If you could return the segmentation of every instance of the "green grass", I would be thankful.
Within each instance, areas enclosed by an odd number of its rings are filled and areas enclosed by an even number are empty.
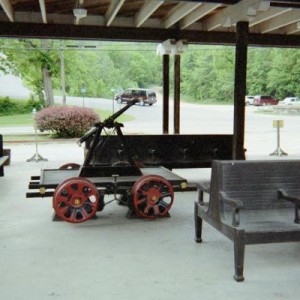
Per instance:
[[[33,121],[32,114],[18,114],[20,115],[5,116],[1,116],[0,119],[0,127],[3,126],[21,126],[32,125],[33,123]]]
[[[18,114],[20,115],[5,116],[1,116],[0,119],[0,127],[4,127],[23,126],[28,126],[33,125],[33,121],[32,114]],[[113,113],[110,111],[108,111],[96,109],[96,112],[100,117],[102,121],[108,117]],[[125,122],[130,121],[135,119],[132,115],[124,114],[117,119],[120,122]]]

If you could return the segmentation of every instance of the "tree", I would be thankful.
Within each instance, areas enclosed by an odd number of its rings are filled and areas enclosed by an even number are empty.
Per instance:
[[[269,72],[273,69],[273,63],[272,59],[271,50],[270,48],[252,48],[248,50],[247,81],[247,87],[249,95],[269,94],[274,95],[274,93],[268,84],[268,80],[267,80]]]
[[[195,100],[207,101],[227,102],[231,101],[233,97],[233,80],[234,52],[232,47],[211,47],[208,51],[207,47],[197,47],[197,49],[187,50],[182,56],[182,91],[191,97]]]
[[[295,49],[272,49],[272,56],[273,66],[268,74],[267,78],[268,83],[267,85],[270,91],[272,91],[280,100],[288,96],[294,96],[299,95],[300,91],[300,69],[299,50]]]
[[[17,40],[0,40],[1,46],[1,50],[6,56],[5,62],[1,63],[8,68],[16,75],[21,76],[27,85],[33,89],[34,94],[38,96],[41,100],[45,101],[45,104],[50,106],[54,104],[52,84],[52,77],[57,75],[59,70],[58,65],[59,58],[57,52],[50,50],[54,42],[46,40],[30,40],[21,39]]]
[[[64,51],[65,80],[67,94],[74,96],[81,96],[81,87],[86,86],[86,96],[111,98],[113,94],[129,87],[153,87],[162,85],[162,64],[161,57],[156,56],[156,44],[101,42],[93,42],[93,51],[84,46],[92,46],[88,42],[68,41],[68,45],[62,41],[48,40],[10,40],[0,39],[0,71],[5,72],[11,71],[20,76],[41,100],[44,92],[48,106],[54,104],[52,90],[59,89],[61,85],[60,66],[60,53]],[[232,102],[234,90],[234,61],[235,48],[228,46],[191,46],[181,55],[181,93],[196,102],[212,102],[225,103]],[[249,48],[248,53],[247,86],[247,95],[268,94],[281,98],[288,96],[300,96],[300,58],[298,49],[286,49],[264,48]],[[170,85],[173,85],[173,59],[171,55],[170,60]]]
[[[219,102],[232,102],[234,93],[234,77],[235,55],[234,57],[235,52],[233,47],[227,47],[218,47],[213,53],[213,67],[215,71],[215,79],[212,86],[212,98],[217,100]]]

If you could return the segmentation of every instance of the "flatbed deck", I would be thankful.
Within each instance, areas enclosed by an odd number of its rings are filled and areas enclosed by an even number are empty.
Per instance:
[[[40,185],[46,187],[50,186],[51,187],[56,186],[64,180],[68,178],[75,177],[79,177],[79,170],[74,170],[64,169],[66,170],[58,169],[45,169],[41,171],[41,176]],[[169,170],[163,167],[151,167],[149,168],[141,168],[142,175],[157,175],[165,177],[169,181],[174,184],[180,184],[182,181],[186,182],[186,180]],[[114,182],[113,177],[109,176],[107,177],[84,177],[86,178],[95,184],[109,184]],[[118,176],[118,182],[123,183],[132,183],[136,181],[141,176]]]
[[[173,187],[174,191],[189,191],[196,190],[195,185],[187,183],[187,180],[167,169],[163,167],[149,167],[140,169],[142,174],[141,176],[119,176],[115,179],[113,176],[97,177],[84,177],[92,182],[99,188],[105,188],[105,193],[108,194],[114,192],[115,185],[117,184],[117,191],[121,192],[132,187],[137,180],[142,176],[147,175],[157,175],[163,177],[170,182]],[[29,192],[26,194],[27,198],[36,197],[49,197],[53,196],[54,190],[60,183],[67,179],[75,177],[79,177],[80,170],[76,169],[41,169],[41,176],[32,176],[32,180],[29,184],[29,190],[38,190],[34,192]]]

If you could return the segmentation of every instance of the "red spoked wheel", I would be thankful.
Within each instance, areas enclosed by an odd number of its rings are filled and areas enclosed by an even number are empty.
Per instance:
[[[65,169],[76,170],[80,168],[80,165],[76,163],[67,163],[61,166],[60,167],[59,169]]]
[[[97,210],[99,202],[99,194],[97,189],[95,185],[90,181],[84,178],[74,177],[75,178],[70,178],[62,182],[56,189],[53,196],[53,206],[56,214],[63,220],[72,223],[79,223],[84,222],[92,218],[95,214]]]
[[[132,189],[133,201],[133,205],[135,213],[139,216],[148,219],[154,219],[159,217],[163,217],[167,215],[173,203],[174,197],[174,193],[173,188],[169,181],[164,178],[164,177],[156,175],[146,175],[137,180]]]

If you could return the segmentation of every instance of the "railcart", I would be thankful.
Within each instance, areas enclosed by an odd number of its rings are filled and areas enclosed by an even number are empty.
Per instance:
[[[192,190],[196,187],[187,184],[187,180],[177,175],[163,166],[157,161],[153,161],[152,165],[145,165],[134,158],[126,142],[126,138],[121,131],[122,124],[114,120],[139,100],[134,100],[119,111],[104,121],[99,123],[80,139],[79,143],[85,142],[88,146],[84,162],[82,166],[75,163],[70,163],[62,166],[58,169],[47,169],[41,170],[41,176],[32,176],[29,185],[29,190],[36,190],[27,193],[26,197],[53,197],[53,205],[55,216],[67,222],[76,223],[84,222],[94,217],[97,211],[103,210],[106,204],[117,200],[119,204],[128,206],[129,210],[128,215],[135,215],[142,218],[151,219],[168,216],[174,200],[174,192]],[[117,134],[121,149],[107,149],[109,134],[103,139],[101,134],[106,133],[108,128]],[[103,157],[107,157],[110,152],[112,157],[114,152],[118,153],[119,157],[117,161],[103,161]],[[106,194],[114,194],[114,199],[107,202],[103,199]],[[155,154],[152,150],[151,157]]]

